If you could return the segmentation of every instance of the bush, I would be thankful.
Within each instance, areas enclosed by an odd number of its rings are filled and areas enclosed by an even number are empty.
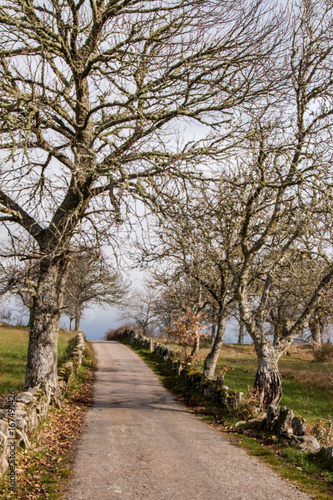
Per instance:
[[[129,324],[125,324],[115,329],[111,329],[106,332],[104,338],[105,336],[105,340],[109,340],[110,341],[120,339],[124,330],[133,330],[133,326]]]
[[[314,360],[317,362],[324,362],[333,361],[333,344],[329,341],[327,342],[322,344],[322,346],[314,351]]]

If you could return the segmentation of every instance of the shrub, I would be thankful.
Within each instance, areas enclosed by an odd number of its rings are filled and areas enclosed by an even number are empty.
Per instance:
[[[120,339],[124,330],[133,330],[133,326],[129,324],[125,324],[115,329],[111,329],[106,332],[104,338],[105,336],[105,340],[109,340],[110,341]]]
[[[314,360],[317,362],[324,362],[333,361],[333,344],[329,341],[324,343],[323,343],[320,348],[315,350],[314,353]]]

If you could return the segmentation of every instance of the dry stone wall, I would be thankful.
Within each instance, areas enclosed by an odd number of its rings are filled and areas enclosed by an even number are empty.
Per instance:
[[[8,397],[8,408],[0,411],[0,479],[7,473],[10,473],[11,468],[15,469],[15,450],[21,445],[27,448],[30,448],[29,436],[35,432],[40,424],[47,416],[51,400],[51,389],[46,383],[29,389],[16,395],[15,391],[11,391]],[[61,396],[63,397],[75,374],[81,365],[84,356],[85,342],[84,334],[80,332],[75,336],[74,346],[68,356],[68,360],[62,365],[58,371],[58,380]]]

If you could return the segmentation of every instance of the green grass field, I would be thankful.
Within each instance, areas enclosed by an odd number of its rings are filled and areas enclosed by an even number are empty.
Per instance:
[[[28,328],[20,327],[14,327],[0,326],[0,394],[6,394],[13,389],[17,392],[23,391],[26,363],[27,359],[28,339]],[[58,358],[60,358],[65,351],[69,340],[75,336],[75,332],[60,331],[58,341]]]

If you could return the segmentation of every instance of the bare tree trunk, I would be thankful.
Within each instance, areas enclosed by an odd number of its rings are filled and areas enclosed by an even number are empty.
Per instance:
[[[313,344],[315,349],[319,349],[321,347],[322,341],[322,330],[320,321],[316,317],[312,317],[310,322],[309,320],[309,327],[311,332]]]
[[[254,389],[258,396],[265,409],[269,404],[278,405],[279,402],[282,396],[282,379],[278,367],[278,362],[279,356],[274,346],[265,343],[255,347],[256,349],[258,360],[257,371],[254,385]]]
[[[210,343],[213,347],[216,334],[217,327],[216,308],[215,306],[212,306],[212,323],[211,332]]]
[[[204,362],[203,378],[212,379],[214,376],[216,366],[222,345],[225,331],[226,322],[226,318],[221,318],[221,314],[219,314],[218,318],[216,335],[214,341],[214,343],[210,352],[207,356]]]
[[[76,311],[75,320],[75,331],[80,331],[80,325],[81,315],[81,311],[79,310]]]
[[[69,330],[72,331],[73,329],[73,324],[74,318],[72,317],[68,318],[70,319]]]
[[[238,340],[238,344],[243,345],[244,343],[244,333],[245,335],[244,328],[244,323],[241,318],[239,321],[239,331]]]
[[[273,333],[274,337],[273,342],[274,345],[278,344],[278,343],[282,336],[283,330],[283,326],[280,322],[274,324],[274,329]]]
[[[214,343],[216,335],[216,330],[217,326],[215,321],[215,317],[213,320],[211,331],[211,335],[210,342],[213,347]]]
[[[41,263],[40,273],[36,295],[33,297],[33,301],[30,313],[28,355],[25,382],[25,390],[45,382],[51,386],[55,398],[57,398],[58,392],[57,369],[57,341],[64,282],[66,278],[66,264],[60,261],[54,262],[48,262]]]
[[[200,338],[198,334],[197,333],[195,340],[193,348],[191,352],[190,358],[192,359],[193,358],[197,356],[199,352],[200,344]]]

